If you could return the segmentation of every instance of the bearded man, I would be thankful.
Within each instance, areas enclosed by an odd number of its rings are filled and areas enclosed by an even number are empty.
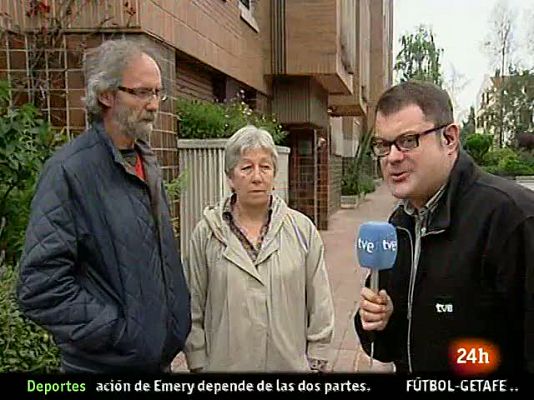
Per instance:
[[[171,223],[169,208],[158,163],[146,140],[152,131],[159,105],[166,97],[162,84],[161,71],[150,50],[137,43],[124,40],[105,41],[87,53],[84,61],[85,77],[87,84],[85,102],[90,125],[86,131],[57,152],[47,161],[41,174],[31,208],[31,217],[27,228],[17,293],[22,311],[31,319],[48,330],[53,336],[61,351],[62,370],[66,372],[96,373],[169,371],[172,360],[182,349],[191,326],[190,299]]]

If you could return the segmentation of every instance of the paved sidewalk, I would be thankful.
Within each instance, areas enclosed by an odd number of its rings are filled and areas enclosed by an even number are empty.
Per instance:
[[[355,208],[348,209],[343,208],[335,213],[329,221],[329,230],[320,232],[325,245],[325,255],[334,298],[336,323],[331,364],[334,372],[371,372],[368,357],[361,351],[353,323],[353,319],[357,306],[360,290],[365,278],[365,272],[358,267],[354,245],[360,224],[369,221],[385,221],[393,209],[396,201],[389,193],[387,187],[383,184],[378,186],[376,191],[366,196],[363,202]],[[374,361],[372,371],[382,372],[391,370],[391,366]]]
[[[386,220],[393,208],[395,201],[388,191],[384,184],[378,186],[376,191],[366,196],[363,202],[355,208],[343,208],[339,210],[330,218],[328,230],[320,232],[325,245],[325,256],[334,299],[336,326],[330,363],[333,372],[370,372],[368,359],[361,349],[353,325],[353,317],[356,310],[361,286],[365,278],[365,271],[361,272],[358,266],[354,246],[355,238],[361,223],[374,220],[382,221]],[[178,372],[187,371],[186,364],[182,352],[175,360],[173,364],[173,371]],[[372,371],[382,372],[390,370],[390,365],[374,362]]]

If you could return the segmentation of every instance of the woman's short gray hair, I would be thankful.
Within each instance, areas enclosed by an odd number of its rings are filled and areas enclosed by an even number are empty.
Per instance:
[[[104,110],[98,98],[101,93],[110,90],[116,90],[121,85],[123,73],[131,61],[143,54],[147,54],[157,62],[154,50],[143,43],[124,39],[108,40],[104,42],[98,47],[88,50],[84,56],[84,72],[86,83],[86,94],[84,98],[85,105],[89,120],[100,119]]]
[[[225,149],[225,174],[230,178],[232,172],[239,162],[245,152],[249,150],[262,149],[268,151],[271,155],[275,176],[277,171],[278,157],[278,153],[273,138],[269,132],[253,125],[247,125],[234,133],[227,141]]]

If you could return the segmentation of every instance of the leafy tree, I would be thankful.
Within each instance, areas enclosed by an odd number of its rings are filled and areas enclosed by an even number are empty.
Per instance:
[[[445,75],[443,87],[447,91],[449,95],[454,109],[457,113],[464,111],[460,109],[460,105],[458,101],[458,96],[465,88],[469,82],[466,77],[466,75],[457,70],[453,64],[449,64],[449,67]]]
[[[503,75],[514,63],[513,57],[516,48],[515,29],[517,16],[514,11],[510,9],[506,0],[501,0],[494,5],[490,16],[489,23],[490,27],[483,43],[484,49],[489,58],[490,63],[493,69],[499,69]]]
[[[441,86],[443,83],[443,77],[440,59],[444,50],[436,46],[431,28],[420,25],[415,32],[403,35],[400,40],[402,47],[397,56],[394,68],[400,82],[411,80],[429,81]]]
[[[530,151],[534,150],[534,132],[530,133],[528,132],[524,132],[517,135],[516,136],[516,142],[519,149],[523,149],[529,151]]]
[[[498,77],[494,78],[494,85],[488,90],[489,96],[494,98],[496,101],[489,102],[482,111],[490,124],[497,133],[503,133],[498,142],[501,148],[506,141],[514,142],[518,139],[520,134],[528,132],[534,132],[534,125],[533,121],[534,111],[534,71],[527,70],[517,71],[512,69],[510,75],[503,77]]]
[[[468,135],[475,133],[476,129],[476,121],[475,110],[473,106],[471,106],[470,109],[467,119],[462,122],[461,133],[461,141],[464,145]]]
[[[513,63],[512,57],[516,46],[515,39],[515,26],[516,16],[514,12],[508,7],[508,3],[504,0],[500,0],[493,8],[490,19],[490,27],[484,43],[484,47],[490,59],[490,63],[495,69],[495,74],[496,78],[503,78],[512,67]],[[494,113],[495,131],[497,135],[497,142],[499,147],[503,147],[505,140],[505,103],[506,101],[504,85],[499,84],[498,88],[494,92],[495,105],[498,113]]]

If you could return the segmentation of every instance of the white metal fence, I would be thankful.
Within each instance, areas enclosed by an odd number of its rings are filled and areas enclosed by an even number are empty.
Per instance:
[[[191,139],[181,139],[177,141],[180,173],[186,173],[186,184],[180,195],[180,248],[183,260],[187,262],[189,241],[194,228],[201,218],[204,208],[209,205],[215,205],[230,192],[224,171],[224,149],[227,139],[209,139],[205,140]],[[286,201],[288,200],[288,166],[290,149],[286,147],[276,146],[279,155],[277,176],[275,182],[275,192]]]

